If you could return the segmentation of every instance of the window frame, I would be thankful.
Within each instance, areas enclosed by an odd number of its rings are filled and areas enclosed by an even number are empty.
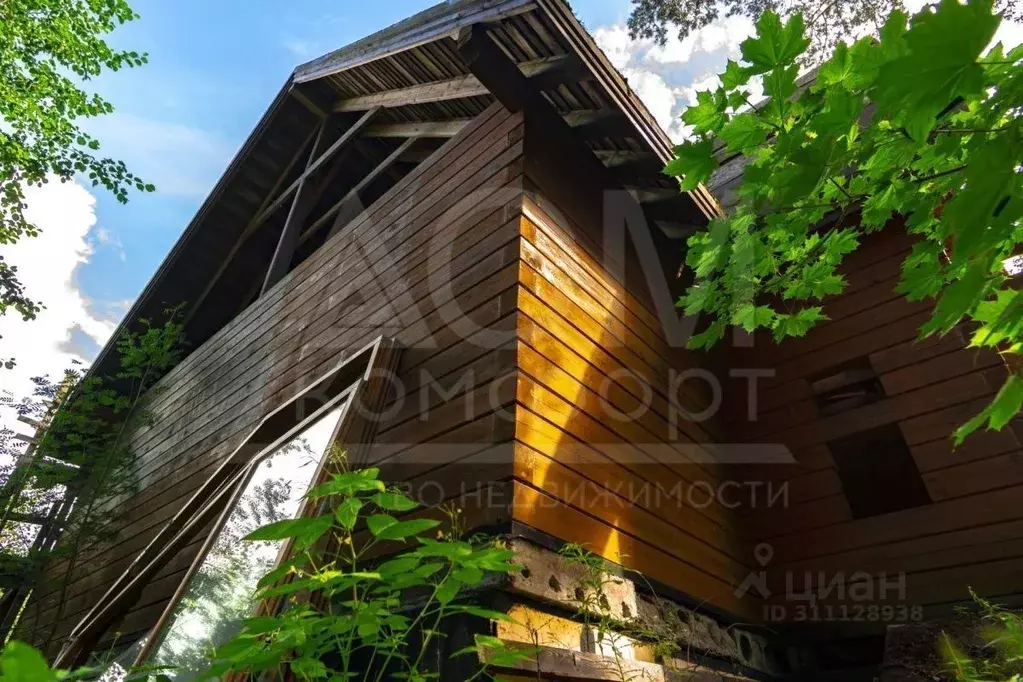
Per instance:
[[[59,668],[81,665],[115,621],[131,611],[145,588],[161,569],[211,521],[215,524],[157,622],[143,636],[146,640],[133,663],[141,662],[151,653],[158,638],[234,506],[234,502],[259,462],[296,437],[321,417],[325,416],[350,395],[348,406],[335,428],[327,450],[336,443],[345,443],[350,461],[358,464],[363,461],[376,426],[375,416],[379,414],[400,354],[400,347],[395,339],[381,335],[357,351],[343,358],[306,388],[268,413],[143,550],[71,632],[55,663]],[[334,473],[329,465],[329,457],[323,456],[309,486],[316,486]],[[310,514],[314,506],[307,500],[300,505],[295,519]],[[287,542],[278,555],[278,563],[291,547]]]

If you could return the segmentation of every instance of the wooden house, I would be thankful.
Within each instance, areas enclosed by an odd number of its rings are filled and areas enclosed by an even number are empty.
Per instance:
[[[737,335],[719,352],[701,355],[683,349],[691,321],[680,319],[672,304],[684,283],[685,238],[728,207],[743,161],[726,158],[710,186],[684,195],[661,171],[673,145],[562,0],[451,0],[296,69],[132,309],[125,324],[183,302],[190,353],[163,378],[148,407],[154,422],[132,435],[138,493],[117,501],[114,540],[87,551],[65,590],[56,586],[59,564],[35,583],[15,632],[66,664],[87,661],[91,652],[126,648],[169,624],[167,615],[211,544],[210,521],[231,507],[260,454],[330,417],[317,453],[335,438],[355,463],[374,465],[427,503],[458,506],[468,526],[508,536],[528,570],[496,589],[521,624],[546,618],[541,655],[511,674],[538,679],[614,679],[601,665],[602,647],[574,617],[572,571],[556,550],[575,542],[607,560],[618,576],[610,608],[618,618],[677,623],[686,666],[700,679],[826,679],[826,669],[876,665],[887,626],[940,615],[968,598],[968,589],[1007,599],[1023,591],[1023,472],[1018,424],[951,449],[948,434],[990,398],[1004,371],[996,355],[967,349],[962,334],[914,342],[930,304],[907,302],[892,290],[910,239],[896,222],[848,259],[849,290],[826,305],[832,321],[785,345]],[[629,646],[630,671],[668,680],[664,662],[637,641]],[[492,625],[501,638],[529,642],[528,626]],[[105,348],[94,371],[114,366],[113,347]]]

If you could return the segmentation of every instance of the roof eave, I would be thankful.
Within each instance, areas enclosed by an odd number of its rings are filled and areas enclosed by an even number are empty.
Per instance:
[[[302,83],[318,79],[448,36],[454,36],[462,28],[477,23],[498,21],[504,18],[533,9],[536,5],[535,0],[458,0],[439,4],[365,38],[297,67],[293,76],[295,82]]]

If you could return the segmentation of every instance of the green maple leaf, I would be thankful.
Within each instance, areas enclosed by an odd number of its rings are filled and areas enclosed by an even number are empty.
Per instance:
[[[757,22],[757,37],[744,40],[740,47],[744,61],[750,63],[750,74],[764,73],[780,66],[785,66],[794,62],[796,58],[804,52],[811,42],[804,35],[805,26],[801,13],[794,14],[783,26],[779,16],[772,11],[766,11]]]
[[[767,139],[767,130],[756,115],[750,114],[740,114],[733,117],[720,131],[719,138],[726,143],[730,152],[742,152],[758,146]]]
[[[687,343],[687,347],[694,350],[704,349],[708,349],[714,346],[717,342],[723,338],[726,330],[726,326],[721,320],[714,320],[707,329],[700,333],[692,335]]]
[[[874,231],[883,227],[900,207],[899,186],[893,182],[882,190],[875,192],[863,203],[861,224],[869,231]]]
[[[824,252],[823,257],[825,261],[834,264],[840,263],[842,259],[846,254],[850,253],[858,248],[859,244],[859,237],[855,229],[839,229],[828,234],[824,241]]]
[[[977,62],[981,52],[990,41],[1001,20],[992,13],[991,2],[973,2],[964,6],[956,0],[943,0],[936,12],[923,11],[918,15],[904,38],[908,53],[881,66],[872,95],[880,110],[902,124],[913,139],[924,142],[935,123],[935,117],[944,110],[959,96],[978,94],[984,87],[984,70]]]
[[[693,190],[702,182],[710,178],[711,174],[717,167],[718,163],[713,153],[714,142],[710,139],[699,142],[689,142],[676,146],[674,150],[677,158],[668,163],[664,170],[664,174],[676,177],[683,176],[680,186],[682,190]]]
[[[699,91],[697,95],[697,105],[690,107],[683,112],[682,120],[689,125],[693,126],[696,134],[716,133],[728,120],[725,110],[727,103],[722,91],[720,97],[709,91]]]
[[[1023,337],[1023,292],[1011,290],[1000,290],[993,300],[981,302],[977,307],[972,317],[983,324],[974,332],[969,345],[972,347],[997,346],[1006,342],[1019,342]]]
[[[855,73],[854,58],[848,46],[844,43],[838,43],[831,59],[821,65],[817,71],[817,87],[826,87],[838,84],[842,84],[851,79]]]
[[[749,69],[742,67],[736,62],[732,60],[728,60],[725,71],[721,77],[723,87],[727,90],[732,90],[746,84],[752,75]]]
[[[1014,128],[1005,134],[986,142],[970,159],[964,174],[965,188],[957,192],[941,215],[945,234],[953,239],[953,264],[961,263],[1012,237],[1013,222],[1019,215],[1020,199],[1018,195],[1020,185],[1019,174],[1016,169],[1023,151],[1020,137]]]
[[[931,319],[922,327],[920,336],[924,337],[937,332],[944,334],[950,330],[983,298],[988,287],[988,265],[982,261],[974,261],[966,268],[965,273],[945,289],[938,301]]]
[[[923,241],[915,243],[903,266],[900,281],[896,288],[897,292],[904,294],[911,301],[917,301],[936,296],[945,282],[942,264],[942,256],[940,246],[930,241]]]
[[[732,319],[732,324],[740,326],[747,331],[752,333],[757,329],[763,327],[770,327],[777,314],[768,306],[756,306],[752,304],[744,304],[737,309],[733,314]]]
[[[827,91],[826,105],[822,111],[814,116],[810,122],[810,128],[820,135],[836,136],[848,133],[850,128],[854,126],[858,134],[858,119],[864,108],[865,102],[861,96],[840,88]]]
[[[1023,405],[1023,377],[1017,374],[1013,374],[1006,381],[992,402],[980,413],[968,422],[956,430],[954,436],[955,446],[960,445],[967,436],[981,427],[987,421],[989,430],[1000,430],[1012,419],[1019,415]]]
[[[796,79],[798,75],[798,66],[794,65],[787,67],[778,67],[773,69],[764,76],[764,94],[776,100],[785,100],[795,93],[797,88],[796,83]]]
[[[716,301],[720,298],[720,293],[717,287],[710,283],[703,283],[690,286],[684,296],[680,297],[678,304],[684,311],[686,315],[695,315],[701,312],[712,310]]]
[[[783,298],[788,299],[806,300],[812,298],[820,300],[827,296],[841,293],[847,283],[844,277],[835,273],[834,265],[822,261],[818,261],[803,268],[800,272],[800,276],[789,282],[783,292]]]
[[[871,179],[879,179],[895,172],[900,172],[911,164],[916,157],[920,145],[909,138],[892,134],[885,139],[883,144],[876,145],[874,152],[862,163],[861,170]]]
[[[822,307],[810,307],[798,311],[795,315],[785,314],[777,314],[772,332],[774,341],[779,342],[786,338],[804,336],[817,322],[829,319],[822,311]]]
[[[795,151],[789,155],[790,163],[780,169],[776,168],[770,178],[770,182],[775,191],[774,200],[781,206],[791,205],[809,196],[821,181],[827,167],[829,150],[820,144],[810,144]]]

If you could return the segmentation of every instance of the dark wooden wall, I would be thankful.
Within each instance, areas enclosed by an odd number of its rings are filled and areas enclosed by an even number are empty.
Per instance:
[[[992,596],[1018,591],[1023,570],[1023,471],[1018,433],[980,434],[953,453],[947,434],[984,404],[1001,382],[997,356],[965,349],[961,332],[940,340],[913,342],[930,304],[908,303],[893,290],[909,242],[897,225],[873,238],[848,260],[849,290],[826,305],[832,321],[779,348],[764,340],[711,356],[690,353],[670,343],[645,275],[662,267],[670,285],[676,254],[657,241],[657,263],[641,262],[634,249],[612,255],[604,252],[603,190],[616,188],[603,173],[560,149],[516,115],[495,104],[165,377],[150,401],[156,422],[132,435],[139,493],[117,503],[111,541],[79,555],[65,594],[60,587],[67,563],[54,565],[26,611],[17,636],[39,643],[59,641],[101,596],[196,488],[267,412],[283,404],[345,355],[383,333],[395,336],[404,348],[396,384],[368,458],[428,504],[453,500],[470,526],[499,528],[513,522],[566,542],[575,542],[719,612],[748,622],[760,618],[762,603],[756,595],[738,596],[735,589],[755,567],[752,547],[765,541],[774,548],[768,572],[775,589],[788,570],[907,572],[908,603],[934,604],[962,599],[969,584]],[[825,442],[883,424],[899,425],[934,503],[882,516],[853,520]],[[679,408],[700,411],[710,399],[698,382],[672,387],[671,372],[707,369],[722,380],[734,368],[774,368],[777,377],[761,382],[756,422],[736,418],[747,406],[737,399],[729,412],[699,422],[678,417]],[[888,396],[876,403],[825,418],[818,415],[808,382],[828,369],[865,356]],[[201,536],[165,568],[116,628],[123,641],[140,636],[155,622],[201,543]],[[788,506],[735,511],[700,494],[732,479],[788,484]],[[797,464],[721,466],[707,447],[720,442],[784,443],[796,456]]]
[[[797,465],[753,467],[742,475],[788,485],[788,504],[748,511],[742,525],[752,544],[767,543],[774,549],[768,569],[773,593],[784,593],[787,574],[799,592],[807,571],[831,577],[860,571],[892,581],[905,572],[906,600],[880,602],[925,607],[933,614],[936,605],[969,599],[968,586],[989,597],[1023,592],[1023,452],[1019,419],[1000,433],[979,432],[953,451],[950,433],[979,411],[1000,387],[1006,373],[996,353],[968,348],[969,330],[960,327],[945,337],[916,340],[919,328],[931,315],[931,302],[909,302],[894,289],[911,240],[896,220],[883,232],[867,238],[861,248],[847,259],[848,290],[824,305],[831,319],[802,338],[778,346],[758,336],[752,349],[728,349],[728,362],[735,366],[775,369],[777,376],[762,382],[755,423],[736,420],[731,428],[745,431],[752,441],[785,443],[793,452]],[[933,502],[912,508],[854,519],[827,442],[884,425],[898,426]],[[809,382],[834,368],[857,360],[872,369],[885,389],[882,400],[827,416],[820,416]]]
[[[390,409],[385,410],[371,458],[388,464],[391,476],[432,479],[446,495],[466,492],[452,480],[497,481],[510,475],[513,421],[499,409],[515,401],[515,340],[522,176],[522,119],[493,105],[274,288],[194,352],[162,380],[149,405],[156,422],[132,435],[140,492],[117,504],[112,540],[79,556],[65,594],[59,588],[67,564],[54,565],[29,604],[16,636],[38,643],[60,641],[214,469],[245,438],[260,418],[310,384],[343,356],[382,334],[393,335],[404,347]],[[124,642],[139,636],[154,624],[202,541],[198,538],[155,578],[136,607],[115,627]],[[507,519],[507,503],[482,506],[473,523],[497,523]],[[488,451],[484,469],[470,469],[463,461]],[[431,445],[414,452],[411,443]],[[451,391],[440,399],[438,385]],[[56,601],[64,596],[59,618]],[[460,318],[460,328],[448,323]]]
[[[516,432],[514,519],[560,540],[584,544],[588,549],[726,613],[747,617],[757,609],[733,594],[747,572],[744,559],[750,555],[734,531],[736,516],[716,503],[705,504],[700,491],[716,487],[721,474],[703,446],[718,439],[715,421],[694,422],[676,416],[684,409],[699,411],[707,398],[689,381],[680,392],[669,385],[671,372],[699,366],[702,358],[670,345],[643,274],[647,268],[662,276],[657,262],[640,264],[636,253],[605,254],[603,244],[603,188],[615,189],[601,177],[589,178],[583,168],[584,160],[550,149],[527,124],[526,157],[527,189],[521,246],[518,359],[520,370]]]

